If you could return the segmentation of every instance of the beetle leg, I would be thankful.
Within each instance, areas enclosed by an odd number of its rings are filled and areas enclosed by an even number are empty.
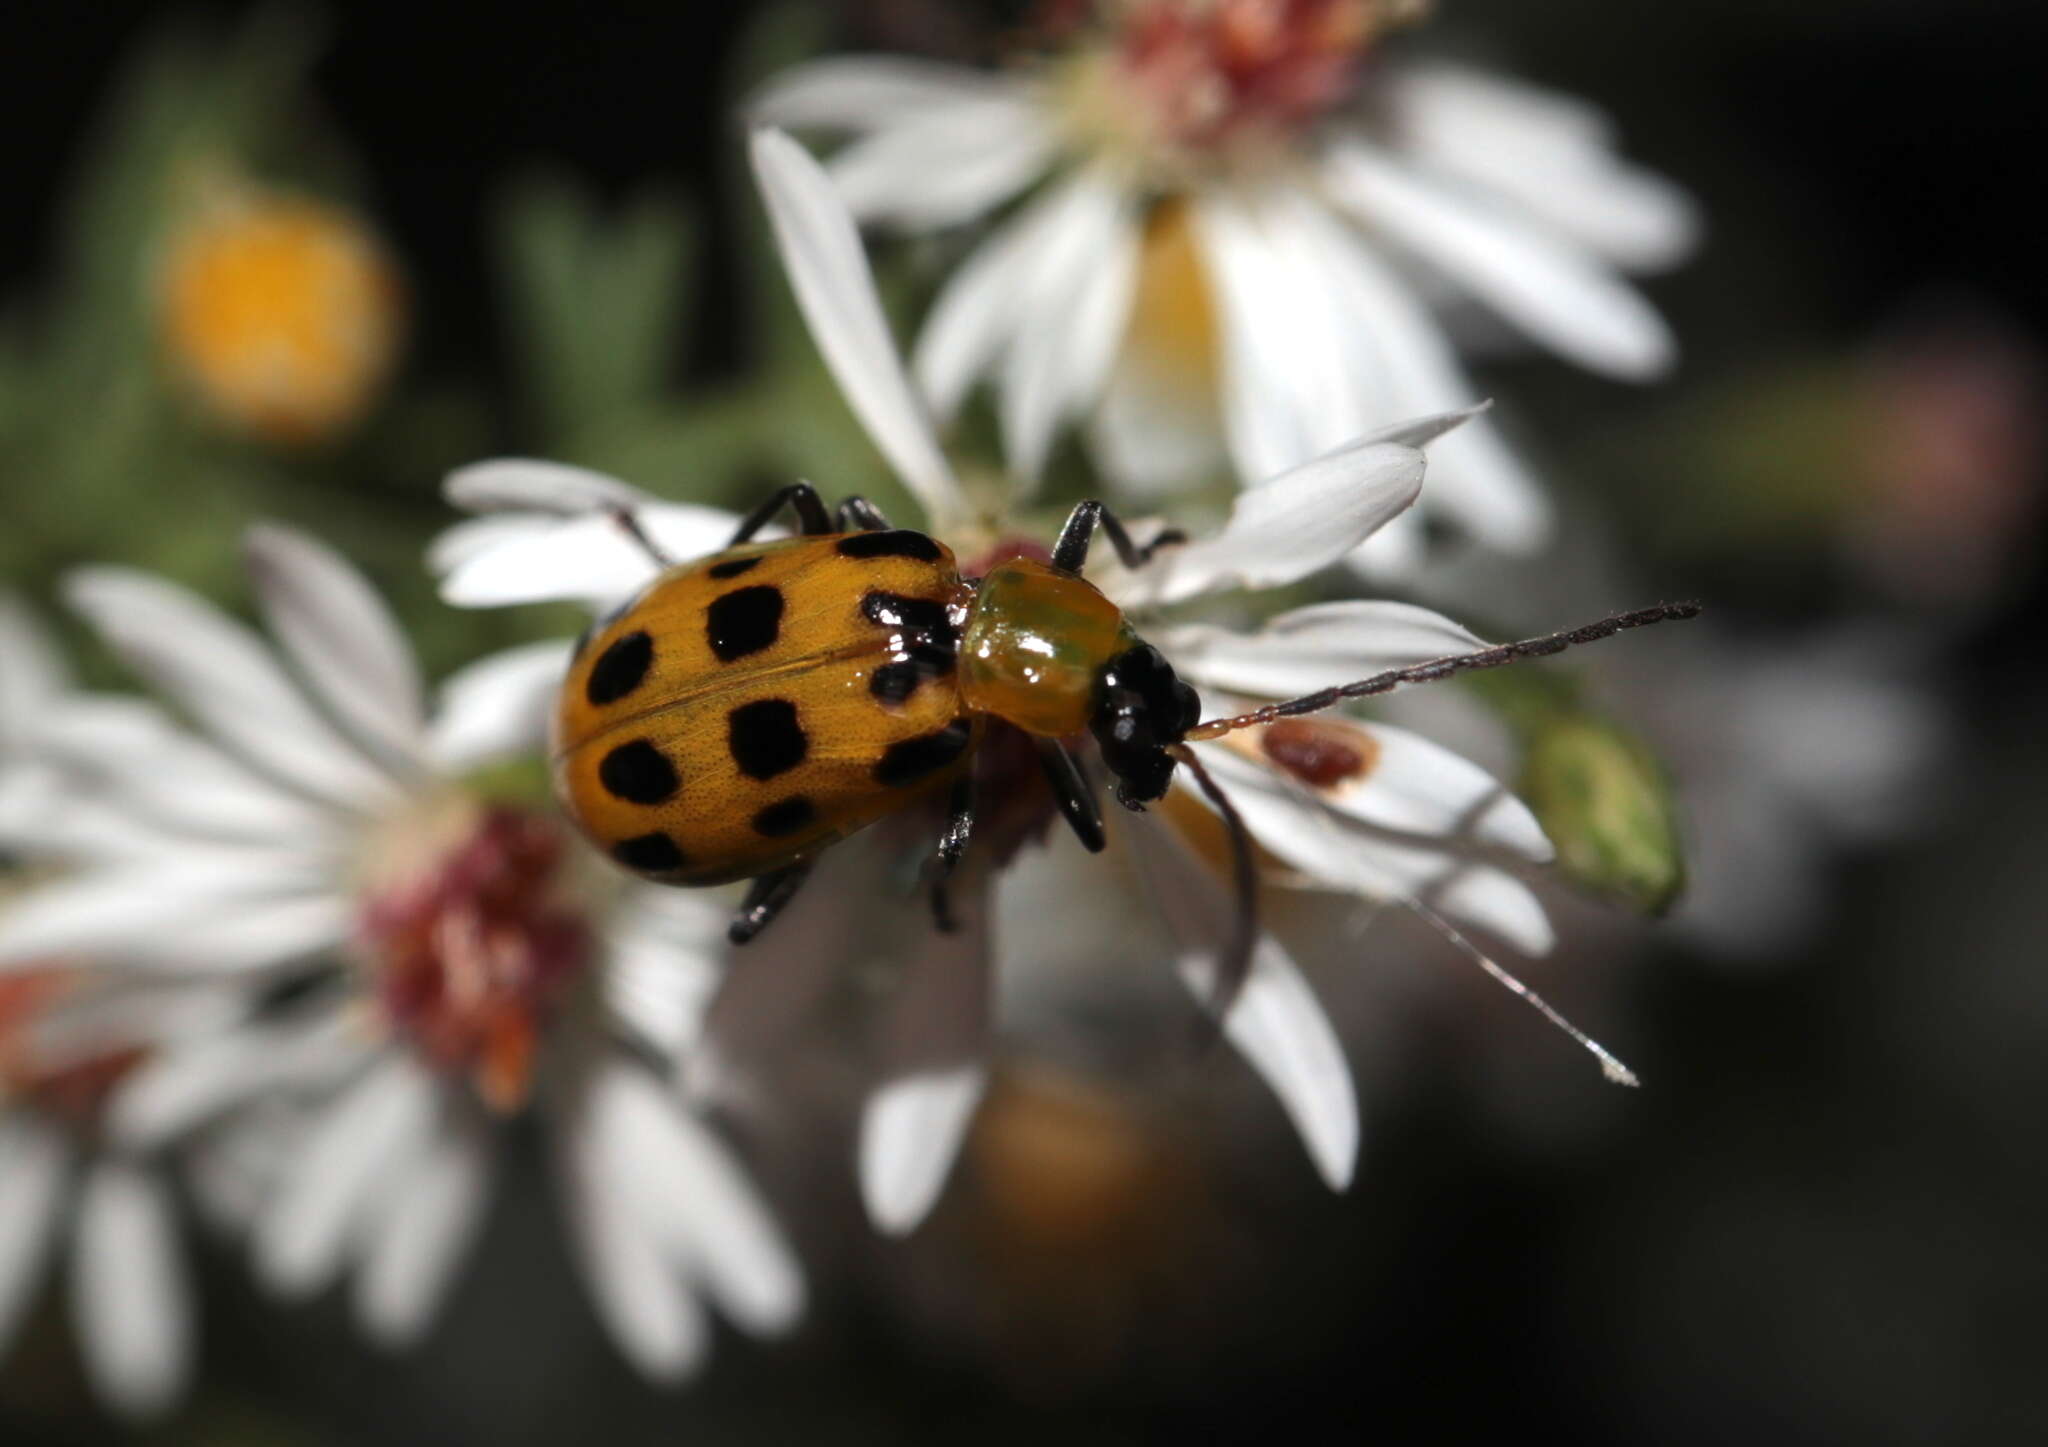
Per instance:
[[[746,542],[777,516],[785,506],[793,510],[804,535],[826,534],[834,530],[832,521],[817,490],[808,482],[797,482],[779,489],[751,512],[740,524],[727,547],[734,547]]]
[[[675,566],[678,561],[659,545],[646,530],[634,508],[621,505],[609,509],[613,520],[636,545],[640,547],[657,566],[665,570]]]
[[[728,927],[728,938],[735,946],[747,943],[776,918],[792,899],[811,871],[814,861],[805,859],[754,879],[741,905]]]
[[[1101,852],[1106,844],[1103,819],[1095,792],[1070,751],[1058,739],[1042,738],[1036,741],[1040,760],[1056,803],[1077,837],[1090,852]]]
[[[890,530],[891,524],[881,510],[864,498],[857,496],[850,496],[841,502],[836,509],[835,520],[838,531],[845,532],[883,530]]]
[[[1160,547],[1186,542],[1187,536],[1182,530],[1170,528],[1163,530],[1143,546],[1136,545],[1121,521],[1099,500],[1087,500],[1076,505],[1062,529],[1053,549],[1052,565],[1072,573],[1080,573],[1085,563],[1094,532],[1098,524],[1108,536],[1122,564],[1128,569],[1141,568]]]
[[[950,933],[957,929],[957,922],[951,912],[948,882],[968,846],[975,818],[972,784],[970,777],[963,776],[954,784],[949,804],[948,818],[928,868],[931,904],[935,925],[941,932]]]

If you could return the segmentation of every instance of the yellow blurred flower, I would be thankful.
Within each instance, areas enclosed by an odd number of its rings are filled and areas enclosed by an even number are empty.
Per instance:
[[[211,411],[231,425],[275,443],[304,444],[328,438],[357,421],[391,367],[402,326],[402,289],[394,266],[377,238],[353,214],[312,200],[256,190],[240,190],[204,206],[173,232],[160,276],[160,324],[169,358]]]

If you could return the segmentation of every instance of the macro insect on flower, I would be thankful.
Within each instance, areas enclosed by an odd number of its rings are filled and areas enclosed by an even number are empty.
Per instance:
[[[935,917],[948,927],[943,881],[969,845],[975,819],[972,755],[991,727],[1007,726],[1031,737],[1060,813],[1091,852],[1104,848],[1104,822],[1071,741],[1091,735],[1121,803],[1137,810],[1166,796],[1177,768],[1186,767],[1228,826],[1240,914],[1217,988],[1225,1005],[1250,966],[1256,893],[1250,836],[1235,808],[1188,744],[1301,717],[1402,686],[1547,654],[1648,624],[1694,616],[1696,605],[1657,605],[1563,633],[1435,659],[1203,723],[1198,695],[1082,572],[1096,529],[1106,532],[1127,570],[1145,568],[1157,550],[1186,541],[1169,530],[1141,546],[1100,501],[1076,506],[1046,561],[1016,556],[966,579],[950,549],[924,533],[892,527],[870,503],[850,498],[832,515],[809,483],[783,487],[740,524],[728,549],[691,563],[667,559],[626,509],[615,515],[665,570],[645,592],[583,643],[561,692],[555,735],[555,783],[569,813],[615,860],[646,877],[686,886],[753,880],[730,931],[736,944],[752,938],[788,904],[820,850],[933,789],[950,789],[947,817],[930,869]],[[760,544],[750,540],[786,506],[798,514],[802,536]]]
[[[624,504],[612,516],[663,571],[649,587],[583,639],[561,691],[552,744],[555,787],[570,816],[615,860],[640,875],[684,886],[753,881],[730,929],[735,944],[750,940],[788,904],[822,849],[939,788],[949,790],[945,822],[928,871],[937,923],[949,927],[943,883],[969,845],[976,817],[972,757],[993,729],[1008,727],[1030,738],[1061,814],[1091,852],[1104,848],[1104,822],[1073,744],[1090,735],[1121,803],[1135,810],[1166,797],[1177,769],[1186,768],[1228,827],[1238,914],[1215,987],[1222,1007],[1241,985],[1257,935],[1253,843],[1239,813],[1188,744],[1311,714],[1403,686],[1549,653],[1697,611],[1693,605],[1655,606],[1559,634],[1421,662],[1203,723],[1198,695],[1082,572],[1098,528],[1132,574],[1188,539],[1170,528],[1139,544],[1114,513],[1093,499],[1075,506],[1048,557],[1010,556],[968,578],[950,548],[924,532],[894,527],[870,502],[851,497],[832,514],[812,484],[794,483],[776,492],[739,523],[725,550],[691,562],[669,557]],[[786,507],[798,517],[800,537],[753,541]]]
[[[1369,677],[1353,694],[1556,645],[1492,647],[1449,619],[1404,602],[1346,599],[1285,611],[1251,632],[1176,619],[1180,605],[1233,593],[1245,601],[1327,570],[1415,502],[1427,447],[1470,413],[1424,418],[1357,439],[1241,493],[1221,529],[1184,542],[1147,534],[1131,569],[1100,549],[1089,567],[1099,599],[1018,521],[981,511],[956,476],[904,372],[851,219],[818,164],[786,135],[757,133],[752,158],[778,249],[807,324],[849,405],[924,514],[914,543],[859,501],[831,513],[808,491],[784,491],[753,518],[660,498],[583,467],[526,459],[479,461],[449,476],[446,495],[476,516],[445,533],[430,554],[448,601],[470,607],[559,599],[585,602],[599,618],[566,681],[564,746],[603,732],[587,689],[610,647],[651,625],[625,656],[638,702],[609,716],[621,728],[583,751],[566,793],[606,848],[674,830],[629,852],[684,857],[701,879],[772,875],[787,889],[828,840],[877,819],[876,853],[897,860],[847,900],[838,862],[820,869],[789,964],[826,951],[897,981],[878,1019],[877,1078],[862,1115],[859,1173],[872,1218],[886,1230],[910,1230],[935,1198],[987,1078],[992,976],[1035,978],[1053,940],[992,925],[994,900],[1027,897],[1013,851],[1056,814],[1041,777],[1062,783],[1076,747],[1086,768],[1096,669],[1128,650],[1122,623],[1157,641],[1166,666],[1237,717],[1259,701],[1306,693],[1327,704],[1329,679]],[[1364,720],[1273,718],[1213,739],[1196,732],[1177,689],[1162,686],[1170,705],[1145,710],[1153,748],[1124,754],[1126,791],[1163,789],[1192,753],[1227,786],[1258,847],[1262,887],[1416,907],[1485,968],[1502,973],[1455,930],[1472,927],[1535,955],[1554,942],[1541,905],[1512,869],[1553,855],[1534,816],[1486,772],[1415,733]],[[1057,892],[1141,882],[1178,943],[1161,957],[1211,1007],[1229,995],[1245,937],[1255,941],[1240,997],[1220,1028],[1275,1092],[1329,1185],[1349,1183],[1359,1140],[1358,1106],[1342,1044],[1286,944],[1215,880],[1232,869],[1216,815],[1183,789],[1147,819],[1108,834],[1117,867],[1091,869],[1085,851],[1061,852]],[[966,640],[1001,562],[1036,558],[981,630],[1002,665],[1036,670],[1031,633],[1059,621],[1043,603],[1057,595],[1095,619],[1088,649],[1066,636],[1065,717],[1035,718],[1033,681],[970,679]],[[962,841],[943,823],[951,785],[970,773],[984,810],[978,845],[950,882],[962,934],[929,931],[921,948],[869,912],[895,899],[918,851],[937,885]],[[755,780],[733,751],[733,710],[774,694],[806,729],[799,767]],[[787,587],[771,648],[722,662],[713,646],[713,605],[773,577]],[[913,786],[882,785],[871,773],[890,746],[966,720],[960,755]],[[958,600],[965,615],[877,621],[864,611],[869,590],[903,592],[920,581],[932,598]],[[753,828],[761,813],[802,792],[818,815],[792,846]],[[780,544],[733,540],[794,499],[817,532]],[[788,1010],[789,971],[773,968],[778,1004],[760,1000],[744,968],[722,987],[752,1010]],[[613,767],[615,783],[664,795],[651,805],[614,795],[601,776],[611,749],[645,737],[662,762],[635,748]],[[849,650],[821,668],[790,640],[821,628]],[[1068,910],[1060,951],[1117,949]],[[1092,843],[1095,809],[1085,790],[1056,787]],[[737,921],[749,935],[785,900],[764,889]],[[804,772],[814,762],[839,770],[833,803]],[[862,547],[933,553],[860,559],[837,552],[845,538]],[[892,716],[887,695],[915,679],[912,711]],[[1327,932],[1285,910],[1273,924],[1306,937]],[[1079,510],[1074,547],[1103,523],[1092,505]],[[839,722],[834,731],[804,724],[812,705]],[[923,827],[946,834],[945,850],[921,850]],[[1011,610],[1031,627],[1013,632],[991,626]],[[664,693],[682,683],[685,703],[664,715]],[[779,572],[811,562],[803,588]],[[1585,1041],[1616,1080],[1632,1077]],[[842,921],[821,936],[808,915]],[[688,597],[696,610],[654,611]]]

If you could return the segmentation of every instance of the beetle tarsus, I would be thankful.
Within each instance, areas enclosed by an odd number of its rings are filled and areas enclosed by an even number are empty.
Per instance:
[[[827,534],[834,530],[832,519],[817,489],[807,482],[797,482],[779,489],[743,519],[727,546],[736,547],[750,540],[786,507],[795,512],[801,533],[808,536]]]
[[[776,919],[795,895],[810,873],[813,861],[806,859],[753,879],[740,907],[729,924],[728,939],[735,945],[745,945]]]

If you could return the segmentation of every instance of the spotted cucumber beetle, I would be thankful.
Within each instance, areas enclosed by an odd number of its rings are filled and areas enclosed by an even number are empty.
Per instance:
[[[753,881],[729,931],[735,944],[750,940],[788,904],[822,850],[887,815],[950,787],[948,813],[930,867],[935,914],[946,923],[945,881],[964,853],[976,820],[970,763],[991,725],[1009,726],[1032,739],[1058,809],[1088,850],[1104,848],[1104,818],[1072,744],[1091,735],[1120,802],[1135,810],[1162,798],[1184,766],[1227,824],[1239,910],[1218,978],[1221,1001],[1243,980],[1256,932],[1254,856],[1249,831],[1188,744],[1466,670],[1554,652],[1645,624],[1692,616],[1697,605],[1668,605],[1615,616],[1584,628],[1412,666],[1204,724],[1197,694],[1082,572],[1098,527],[1131,570],[1183,536],[1168,530],[1141,546],[1099,501],[1075,506],[1046,561],[1015,556],[967,579],[950,549],[925,533],[892,527],[875,506],[853,497],[831,513],[809,483],[783,487],[743,520],[725,551],[687,563],[666,557],[625,509],[615,519],[664,570],[638,597],[581,639],[558,698],[552,749],[555,790],[575,823],[621,866],[658,882],[689,886]],[[787,507],[800,524],[797,537],[753,541]]]

